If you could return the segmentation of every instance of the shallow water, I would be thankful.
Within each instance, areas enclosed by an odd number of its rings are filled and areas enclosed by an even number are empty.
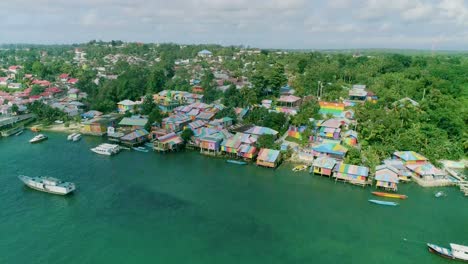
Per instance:
[[[85,137],[78,143],[68,142],[64,134],[47,133],[50,140],[33,145],[27,142],[34,135],[28,133],[0,140],[0,259],[0,263],[323,263],[446,263],[450,262],[427,252],[425,241],[447,246],[451,242],[468,245],[468,200],[455,188],[442,188],[449,196],[437,200],[433,195],[436,189],[423,189],[414,184],[400,185],[400,192],[408,195],[409,199],[399,202],[399,207],[386,207],[368,203],[373,188],[363,188],[335,182],[327,178],[312,176],[304,172],[291,173],[291,166],[284,165],[276,170],[256,167],[227,164],[224,160],[205,157],[195,152],[165,154],[124,151],[113,157],[100,156],[88,150],[101,142],[101,138]],[[35,176],[51,176],[77,183],[78,189],[73,195],[66,197],[52,195],[28,189],[16,177],[20,174]]]

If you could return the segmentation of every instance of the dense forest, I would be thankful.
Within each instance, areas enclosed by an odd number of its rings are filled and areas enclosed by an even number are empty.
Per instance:
[[[174,44],[147,44],[133,43],[124,45],[118,41],[107,43],[93,41],[87,44],[68,46],[32,46],[25,50],[4,49],[0,51],[0,63],[4,66],[20,64],[24,66],[24,73],[32,73],[44,79],[54,80],[59,73],[68,73],[80,80],[76,87],[88,93],[87,105],[94,110],[111,111],[115,109],[115,103],[124,99],[135,99],[167,89],[191,91],[190,79],[199,79],[208,103],[218,100],[227,106],[225,113],[232,116],[234,107],[249,107],[253,108],[244,121],[284,131],[289,123],[297,125],[309,125],[309,117],[318,117],[318,100],[337,101],[347,98],[350,87],[354,84],[364,84],[380,99],[375,103],[367,103],[355,107],[358,131],[362,148],[361,162],[372,167],[396,150],[412,150],[422,153],[434,162],[440,159],[458,159],[467,155],[468,145],[468,54],[408,55],[374,51],[370,54],[363,53],[359,56],[337,52],[279,52],[267,50],[251,54],[239,53],[241,47],[224,47],[216,45],[196,45],[182,46]],[[270,113],[264,109],[253,107],[265,99],[274,99],[278,97],[280,88],[288,83],[294,88],[297,96],[313,96],[310,101],[302,105],[299,114],[291,118],[279,113]],[[246,77],[252,86],[239,89],[232,85],[224,93],[216,89],[213,70],[224,70],[234,77]],[[204,60],[200,60],[183,67],[174,67],[176,60],[195,58],[198,51],[208,49],[216,56],[221,56],[224,60],[210,63]],[[87,54],[87,63],[78,65],[72,62],[74,47],[83,48]],[[112,64],[103,59],[109,55],[121,54],[140,58],[132,64],[122,59]],[[97,67],[106,66],[108,73],[118,75],[117,79],[100,79],[96,85]],[[410,98],[419,103],[415,106],[407,100],[399,101],[404,98]],[[48,51],[46,57],[40,55],[40,51]]]

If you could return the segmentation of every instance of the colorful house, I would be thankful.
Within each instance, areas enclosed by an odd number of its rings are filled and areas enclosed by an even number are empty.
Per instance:
[[[349,182],[353,184],[365,186],[365,185],[370,184],[368,181],[369,172],[369,168],[361,166],[352,165],[343,163],[339,163],[335,166],[333,176],[337,181],[340,180],[347,182]]]
[[[101,136],[107,133],[107,127],[115,125],[116,118],[114,117],[105,117],[101,116],[90,120],[83,121],[82,124],[81,133],[83,134]]]
[[[358,84],[359,85],[353,85],[353,86],[349,91],[349,99],[355,101],[359,101],[363,102],[367,100],[368,101],[370,101],[375,102],[378,98],[374,93],[366,90],[366,85],[362,85]]]
[[[120,113],[124,113],[128,111],[133,111],[134,107],[137,103],[133,101],[127,99],[122,101],[121,101],[117,103],[118,112]]]
[[[338,143],[335,143],[328,142],[317,145],[312,148],[314,157],[325,156],[334,158],[340,160],[342,160],[346,154],[348,150],[347,148]]]
[[[129,146],[134,146],[139,145],[147,141],[149,133],[149,132],[144,129],[137,129],[132,132],[128,134],[127,134],[120,138],[121,143],[122,143]]]
[[[134,117],[125,117],[117,124],[121,127],[125,129],[134,130],[139,129],[143,129],[146,125],[148,123],[148,119],[146,118],[141,117],[137,116],[132,116]]]
[[[314,160],[312,165],[313,167],[313,173],[315,174],[319,174],[323,176],[326,176],[331,177],[334,168],[336,164],[336,160],[333,158],[322,156],[323,157],[319,157]]]
[[[301,140],[302,138],[302,134],[307,128],[306,126],[302,126],[298,127],[294,126],[289,126],[288,133],[288,135],[289,137]]]
[[[391,167],[397,171],[398,175],[400,181],[405,182],[410,181],[410,180],[412,176],[412,172],[407,169],[409,168],[406,168],[402,160],[392,159],[387,159],[382,162],[388,167]]]
[[[257,152],[257,148],[254,146],[247,144],[241,144],[238,150],[238,156],[243,158],[252,160],[256,156]]]
[[[176,132],[180,131],[185,127],[192,121],[189,116],[181,114],[175,114],[177,115],[172,115],[168,117],[163,119],[162,124],[162,128],[169,132]]]
[[[328,114],[332,115],[336,117],[341,117],[345,107],[346,106],[342,103],[325,102],[321,101],[320,103],[319,101],[320,108],[319,113],[323,115],[328,115]]]
[[[342,142],[347,145],[350,146],[356,146],[358,143],[358,135],[356,131],[352,130],[347,130],[343,135],[343,137]]]
[[[209,123],[210,126],[215,127],[221,127],[226,128],[233,125],[233,119],[230,117],[222,117],[224,118],[216,119],[214,120]]]
[[[341,131],[342,121],[339,119],[334,118],[324,121],[319,120],[317,123],[318,131],[318,133],[321,138],[325,138],[330,139],[339,140],[341,136]]]
[[[205,121],[199,120],[195,120],[197,121],[194,121],[188,124],[187,127],[188,128],[192,130],[193,130],[203,127],[207,124]]]
[[[275,150],[264,148],[262,148],[259,153],[258,155],[256,164],[260,166],[274,168],[278,166],[280,159],[280,152],[279,150]]]
[[[399,182],[398,171],[397,169],[391,166],[383,165],[376,166],[375,173],[376,186],[384,189],[387,190],[397,191],[397,186]]]
[[[211,154],[215,155],[220,151],[221,143],[223,139],[220,137],[212,136],[208,136],[206,137],[200,138],[199,142],[200,152],[206,154]]]
[[[252,127],[246,131],[244,131],[245,134],[249,134],[257,136],[266,135],[272,135],[276,137],[277,137],[278,133],[279,132],[275,130],[267,127],[255,126]]]
[[[427,163],[427,158],[426,158],[420,154],[413,151],[398,151],[393,153],[393,158],[399,160],[401,160],[405,165],[412,164],[423,164]]]
[[[281,95],[279,99],[277,101],[279,106],[287,107],[292,108],[299,108],[301,104],[302,100],[301,98],[293,95]]]
[[[153,149],[160,152],[173,151],[178,150],[183,144],[183,139],[179,136],[173,132],[158,138],[157,139],[153,144]]]
[[[232,137],[225,139],[221,144],[221,150],[226,153],[230,154],[234,154],[236,155],[238,154],[238,150],[240,146],[242,143],[242,139],[240,135],[238,134],[237,134]]]
[[[430,181],[442,179],[446,178],[446,173],[443,171],[435,167],[433,164],[429,163],[424,163],[426,164],[407,164],[406,167],[412,172],[414,176],[426,181]]]

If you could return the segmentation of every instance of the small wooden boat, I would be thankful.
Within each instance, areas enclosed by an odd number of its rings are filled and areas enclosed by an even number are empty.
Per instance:
[[[132,147],[132,149],[136,151],[143,152],[147,153],[149,150],[145,148],[140,146],[141,147]]]
[[[403,199],[407,199],[408,197],[406,195],[400,194],[391,193],[381,192],[372,192],[373,195],[377,196],[390,198]]]
[[[371,200],[368,200],[369,202],[381,205],[392,206],[396,206],[399,204],[394,202],[390,202],[378,200],[369,199]]]
[[[468,246],[461,245],[450,243],[450,249],[445,248],[434,244],[427,243],[428,248],[430,252],[445,258],[450,259],[460,260],[463,261],[468,262]]]
[[[307,169],[307,165],[299,165],[297,166],[296,166],[291,170],[295,172],[306,170]]]
[[[240,165],[245,165],[248,163],[244,161],[232,160],[227,160],[226,162],[228,163]]]

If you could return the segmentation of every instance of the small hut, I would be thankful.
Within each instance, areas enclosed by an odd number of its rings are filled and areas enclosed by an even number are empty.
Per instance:
[[[323,156],[315,159],[312,166],[313,166],[313,173],[315,174],[319,174],[323,176],[326,176],[331,177],[333,168],[334,168],[336,164],[336,160],[333,158]]]
[[[239,147],[238,152],[238,156],[247,159],[252,159],[256,156],[257,152],[257,148],[254,146],[246,144],[243,144]]]
[[[166,135],[158,138],[157,139],[153,144],[153,149],[160,152],[173,151],[178,150],[179,147],[183,144],[183,140],[181,137],[174,133],[170,133]]]
[[[262,148],[259,153],[259,154],[257,158],[257,165],[267,167],[274,168],[278,166],[280,157],[280,151],[270,149]]]
[[[349,146],[356,146],[358,143],[358,136],[357,132],[353,130],[349,130],[344,133],[342,141],[343,141],[343,143]]]
[[[209,136],[205,136],[207,137],[200,138],[199,143],[200,149],[200,153],[211,155],[216,155],[220,150],[220,145],[223,139],[219,137]]]
[[[132,132],[120,138],[121,143],[128,146],[134,146],[139,145],[147,141],[149,133],[149,132],[144,129],[137,129]]]
[[[376,188],[380,187],[386,190],[398,191],[397,190],[397,186],[399,182],[398,171],[398,170],[391,166],[384,165],[383,165],[376,166],[375,171]]]
[[[336,181],[340,180],[354,184],[364,186],[370,183],[368,181],[369,172],[369,168],[361,166],[352,165],[343,163],[340,163],[335,166],[334,171],[333,177],[335,177]]]

